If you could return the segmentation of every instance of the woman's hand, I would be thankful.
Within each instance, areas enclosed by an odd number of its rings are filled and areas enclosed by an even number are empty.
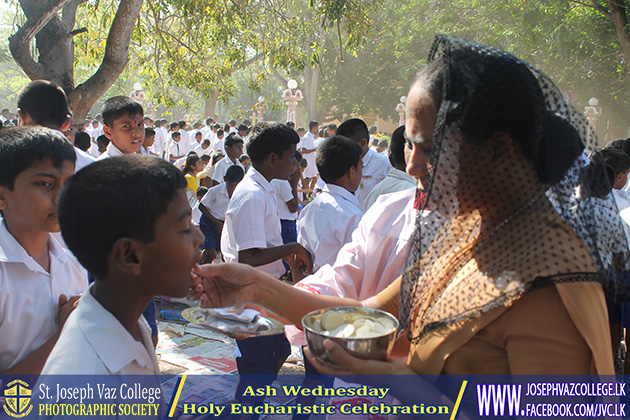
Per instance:
[[[387,361],[367,360],[360,359],[349,354],[344,348],[334,341],[327,339],[323,344],[329,354],[340,366],[335,366],[321,361],[315,358],[308,348],[304,348],[304,354],[320,374],[340,376],[341,375],[399,375],[416,374],[405,363],[400,360],[394,359],[388,359]]]
[[[256,282],[255,278],[257,273],[252,267],[244,264],[208,264],[201,266],[198,265],[193,268],[192,272],[195,277],[196,285],[190,290],[189,299],[194,300],[198,300],[201,307],[217,308],[235,306],[255,302],[256,292]]]

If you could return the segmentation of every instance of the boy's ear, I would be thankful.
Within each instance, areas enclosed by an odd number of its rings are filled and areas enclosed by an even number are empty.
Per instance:
[[[17,110],[18,116],[18,125],[23,127],[24,126],[36,125],[35,124],[35,123],[27,112],[23,110],[18,108]]]
[[[140,276],[142,268],[139,246],[141,244],[136,240],[128,238],[120,238],[113,245],[111,254],[112,256],[114,266],[121,272],[129,274],[135,277]]]
[[[110,127],[104,124],[103,125],[103,132],[106,137],[111,141],[113,137],[111,131]]]
[[[67,115],[66,120],[62,125],[60,129],[60,131],[64,132],[67,131],[70,126],[71,120],[71,116],[69,115]]]
[[[0,185],[0,210],[2,210],[6,209],[7,205],[7,200],[5,192],[6,191],[6,187]]]

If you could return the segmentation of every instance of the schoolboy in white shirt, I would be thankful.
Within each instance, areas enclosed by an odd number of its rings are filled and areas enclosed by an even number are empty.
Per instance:
[[[382,181],[387,175],[392,166],[387,157],[377,153],[369,147],[369,133],[367,125],[360,119],[356,118],[352,118],[341,124],[335,134],[344,136],[358,143],[361,147],[363,151],[362,159],[363,165],[363,175],[361,183],[355,194],[362,207],[366,197],[378,183]]]
[[[362,208],[365,213],[378,198],[382,194],[387,194],[412,188],[416,186],[415,179],[406,172],[406,161],[405,157],[406,141],[404,137],[405,126],[404,125],[397,128],[392,135],[391,141],[389,147],[389,161],[394,167],[390,169],[385,179],[376,185],[370,193],[365,197]]]
[[[354,194],[361,181],[362,173],[361,147],[355,142],[342,136],[333,136],[322,143],[317,150],[316,161],[320,175],[326,183],[321,194],[305,207],[301,213],[298,222],[298,242],[311,252],[314,273],[323,265],[334,263],[337,253],[345,243],[350,241],[352,233],[358,225],[363,213]]]
[[[217,250],[220,250],[221,242],[221,234],[227,210],[230,200],[237,185],[243,178],[245,173],[241,166],[233,165],[227,171],[224,177],[224,182],[209,189],[199,203],[199,209],[202,214],[199,224],[205,238],[203,246],[203,250],[200,262],[201,264],[210,263],[217,257]]]
[[[230,135],[225,142],[225,148],[226,156],[216,164],[212,178],[214,186],[222,183],[228,168],[235,165],[241,167],[245,171],[244,167],[239,160],[240,157],[243,153],[243,148],[244,142],[242,138],[236,134],[234,135]]]
[[[171,132],[172,141],[167,149],[167,153],[168,159],[171,163],[175,163],[178,160],[186,157],[184,149],[185,149],[182,144],[181,137],[181,133],[177,131]]]
[[[186,194],[186,181],[182,172],[163,160],[139,155],[128,155],[97,162],[76,174],[62,191],[59,200],[59,221],[65,242],[78,259],[96,278],[67,322],[57,343],[46,363],[42,374],[104,375],[123,374],[160,374],[148,325],[141,314],[155,295],[184,297],[194,284],[191,270],[199,260],[199,247],[204,239],[201,231],[192,224],[191,211]]]
[[[280,221],[278,214],[275,189],[270,182],[273,179],[287,179],[294,171],[297,164],[295,156],[296,148],[299,138],[294,130],[282,124],[264,122],[254,126],[246,148],[253,164],[235,190],[227,210],[221,238],[221,251],[226,262],[239,262],[254,266],[279,279],[285,272],[283,260],[296,269],[311,271],[312,265],[310,255],[306,249],[297,243],[282,244]],[[281,335],[237,340],[238,351],[236,359],[239,375],[263,374],[273,378],[290,352],[290,346],[285,336]],[[244,381],[239,384],[236,396],[242,396]]]
[[[101,160],[116,156],[120,156],[126,154],[140,153],[145,136],[144,117],[144,112],[141,105],[127,96],[117,96],[108,99],[102,107],[102,113],[104,121],[104,134],[110,141],[106,151],[96,159]]]
[[[64,133],[70,133],[71,123],[71,112],[68,106],[67,98],[64,92],[59,86],[52,82],[44,80],[35,80],[26,84],[19,92],[17,100],[19,125],[23,126],[38,125],[58,130]],[[75,146],[76,161],[75,166],[75,172],[95,161],[95,158],[91,155]],[[65,135],[72,144],[74,144],[74,131],[71,135]]]
[[[0,221],[0,374],[39,374],[59,335],[60,330],[69,314],[74,308],[79,296],[87,287],[87,273],[69,252],[64,249],[50,233],[59,231],[57,216],[57,197],[62,186],[74,172],[76,156],[72,146],[59,131],[39,127],[6,128],[0,131],[0,210],[2,214]]]

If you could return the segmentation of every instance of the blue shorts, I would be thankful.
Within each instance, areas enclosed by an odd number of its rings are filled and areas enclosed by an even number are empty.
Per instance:
[[[199,225],[200,229],[204,235],[205,239],[203,245],[203,249],[210,250],[220,250],[220,241],[221,235],[217,228],[215,224],[211,221],[204,215],[202,215],[199,221]]]
[[[296,220],[285,220],[281,219],[281,233],[282,239],[284,244],[295,242],[297,242],[297,233]]]
[[[275,378],[279,369],[279,361],[287,358],[291,353],[291,347],[284,333],[278,335],[255,337],[236,341],[238,348],[236,360],[239,375],[269,375]]]

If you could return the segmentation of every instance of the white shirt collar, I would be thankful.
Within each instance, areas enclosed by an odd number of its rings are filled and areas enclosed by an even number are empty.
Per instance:
[[[12,262],[25,264],[33,271],[44,272],[43,268],[32,258],[22,246],[8,230],[4,219],[0,219],[0,262]],[[68,261],[68,256],[56,239],[52,235],[48,234],[49,254],[62,262]]]
[[[340,186],[326,183],[321,192],[332,194],[331,195],[340,197],[355,204],[360,207],[358,200],[355,195],[346,189]]]
[[[362,159],[364,167],[365,166],[367,166],[374,156],[377,154],[373,149],[369,148],[365,155],[364,155]]]
[[[108,157],[121,156],[125,154],[117,148],[111,140],[107,148]]]
[[[83,307],[81,313],[82,317],[78,320],[78,324],[86,339],[94,349],[97,355],[110,372],[119,372],[126,366],[135,361],[142,367],[149,367],[155,370],[153,360],[156,354],[150,355],[147,345],[152,349],[152,342],[145,329],[140,328],[143,342],[138,343],[111,313],[104,308],[93,296],[91,292],[93,285],[85,292],[78,304]],[[142,317],[137,322],[143,322]],[[122,347],[126,351],[119,351]]]
[[[388,173],[388,176],[394,178],[406,181],[408,181],[416,185],[416,182],[414,178],[406,172],[396,168],[392,168]]]
[[[251,167],[245,176],[249,176],[253,181],[257,183],[266,191],[275,194],[276,191],[274,186],[258,171],[253,167]]]

